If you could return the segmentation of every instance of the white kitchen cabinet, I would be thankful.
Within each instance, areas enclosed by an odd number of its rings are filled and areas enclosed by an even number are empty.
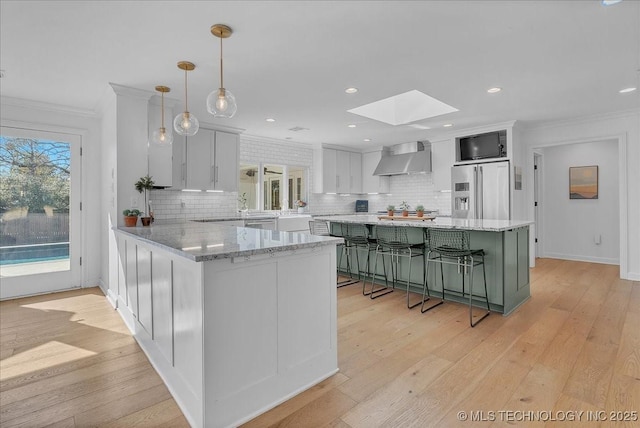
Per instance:
[[[237,191],[238,169],[238,136],[234,134],[201,128],[196,135],[186,138],[186,180],[185,189],[203,190]]]
[[[138,320],[147,334],[152,338],[153,335],[152,295],[151,272],[151,252],[147,248],[140,246],[136,246],[137,260],[137,273],[138,295]]]
[[[432,178],[435,190],[451,190],[451,168],[455,161],[455,140],[451,138],[446,140],[431,142],[432,174]]]
[[[315,181],[314,192],[319,193],[362,193],[361,164],[361,154],[357,153],[334,149],[324,148],[314,153],[320,159],[314,159]]]
[[[389,193],[390,185],[390,176],[375,176],[373,174],[383,154],[382,150],[377,151],[362,153],[362,193],[372,194],[379,193]]]
[[[151,144],[148,145],[148,173],[154,180],[155,186],[160,187],[169,187],[179,189],[184,187],[184,137],[179,135],[173,130],[172,123],[174,117],[171,106],[167,104],[167,100],[165,100],[165,129],[173,133],[174,140],[172,145],[166,146],[162,146]],[[148,113],[148,135],[151,136],[153,132],[161,126],[161,107],[153,99],[149,102]]]
[[[350,193],[362,193],[362,155],[359,153],[349,152],[350,166]]]

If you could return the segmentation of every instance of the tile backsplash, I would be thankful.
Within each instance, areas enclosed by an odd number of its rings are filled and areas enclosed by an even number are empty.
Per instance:
[[[436,209],[443,215],[451,215],[451,195],[434,190],[431,174],[392,176],[390,180],[390,194],[378,195],[347,195],[311,194],[306,209],[313,214],[346,214],[355,212],[355,201],[359,199],[369,199],[369,212],[385,211],[388,204],[392,204],[398,207],[402,201],[408,202],[412,208],[419,204],[424,205],[427,210]],[[182,220],[233,215],[238,211],[237,192],[212,193],[202,192],[183,192],[178,190],[165,189],[151,191],[150,198],[156,219],[163,220]],[[313,149],[309,146],[293,143],[261,140],[241,137],[240,146],[240,163],[258,163],[258,162],[301,166],[309,168],[309,189],[313,189],[312,174]]]

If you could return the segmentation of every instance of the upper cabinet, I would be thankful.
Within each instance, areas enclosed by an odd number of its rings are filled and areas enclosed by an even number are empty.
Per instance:
[[[201,128],[196,135],[186,138],[186,164],[184,168],[186,172],[186,182],[184,187],[187,189],[225,191],[237,191],[238,169],[238,155],[239,139],[237,134],[230,133]]]
[[[433,185],[435,190],[451,190],[451,168],[455,161],[455,138],[450,138],[445,140],[431,142],[432,174]]]
[[[161,146],[149,144],[148,149],[148,173],[154,179],[155,186],[162,187],[183,188],[185,179],[183,166],[184,160],[184,138],[173,131],[172,126],[172,122],[173,114],[170,106],[165,105],[165,126],[167,130],[173,132],[174,140],[172,145],[166,146]],[[153,100],[149,102],[148,111],[148,135],[150,135],[161,126],[161,106]]]
[[[373,174],[382,156],[382,150],[377,151],[362,153],[362,192],[370,194],[373,193],[389,193],[390,185],[390,176],[375,176]]]
[[[327,148],[323,148],[314,153],[314,193],[362,193],[362,158],[360,153],[357,153],[334,149]]]

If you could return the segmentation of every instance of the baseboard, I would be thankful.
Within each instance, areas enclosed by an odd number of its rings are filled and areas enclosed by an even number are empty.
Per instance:
[[[619,259],[606,258],[602,257],[597,257],[577,255],[566,254],[558,253],[547,252],[541,257],[547,258],[577,261],[595,263],[614,265],[620,265]]]
[[[626,279],[633,281],[640,281],[640,273],[633,272],[629,272],[627,273],[627,277]]]

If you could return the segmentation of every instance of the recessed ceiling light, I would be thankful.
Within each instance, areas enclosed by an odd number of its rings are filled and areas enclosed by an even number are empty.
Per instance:
[[[601,1],[602,5],[607,6],[613,5],[618,3],[622,1],[623,0],[603,0]]]
[[[618,92],[620,93],[627,93],[635,91],[638,88],[634,87],[630,87],[623,89]]]
[[[450,123],[447,124],[444,124],[443,127],[451,127],[454,125]]]
[[[267,118],[266,120],[265,118],[266,122],[275,122],[275,119],[271,118]]]
[[[350,128],[354,128],[357,126],[354,124],[349,124],[348,127]]]
[[[358,90],[358,89],[354,87],[348,87],[350,88],[346,88],[345,91],[348,94],[353,94],[359,91]]]
[[[487,90],[488,93],[497,93],[501,91],[503,89],[499,87],[492,87]]]
[[[368,138],[366,138],[362,141],[366,142],[370,142],[372,140]]]

